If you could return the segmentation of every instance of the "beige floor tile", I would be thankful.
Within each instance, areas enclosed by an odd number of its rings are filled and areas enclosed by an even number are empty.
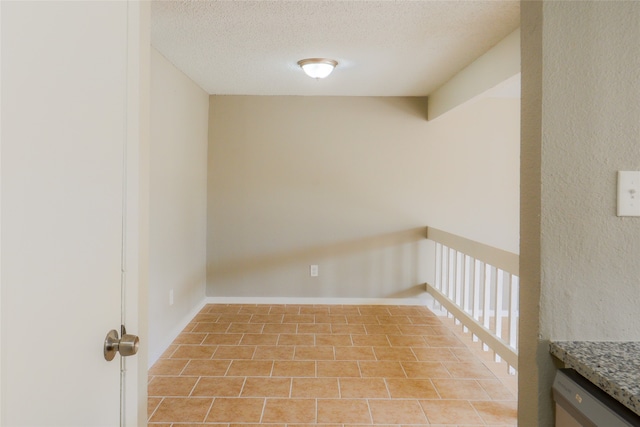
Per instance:
[[[227,323],[198,323],[193,327],[192,332],[207,333],[223,333],[229,330],[231,324]]]
[[[513,401],[508,402],[490,401],[492,402],[485,401],[480,402],[471,402],[472,405],[480,415],[486,424],[506,424],[515,425],[517,422],[517,402]]]
[[[363,324],[348,325],[338,324],[331,324],[330,327],[331,333],[336,334],[342,334],[361,335],[366,334],[366,330]]]
[[[316,423],[316,399],[287,399],[267,398],[262,419],[262,423]]]
[[[252,315],[250,314],[224,314],[219,316],[221,317],[218,319],[218,323],[249,323],[250,320]]]
[[[460,362],[478,362],[479,360],[477,355],[472,351],[468,348],[463,348],[457,347],[455,348],[451,348],[449,349],[456,357]]]
[[[177,350],[179,346],[173,344],[169,346],[168,347],[163,353],[160,357],[162,359],[170,358],[173,353]]]
[[[316,361],[274,361],[272,377],[316,377]]]
[[[214,313],[237,314],[242,306],[235,304],[207,304],[200,313]]]
[[[356,324],[375,325],[379,325],[378,318],[374,315],[346,315],[346,319],[348,324]]]
[[[315,338],[315,342],[317,346],[325,346],[327,345],[332,346],[351,346],[352,344],[351,335],[345,334],[316,334]]]
[[[276,360],[293,360],[295,346],[257,346],[253,358],[255,360],[261,359]]]
[[[208,323],[214,323],[218,321],[220,315],[215,313],[211,313],[201,312],[196,315],[192,321],[193,322],[197,323],[201,322]]]
[[[302,306],[300,309],[300,314],[328,315],[329,313],[329,307],[327,306],[313,306],[305,305],[307,306]]]
[[[230,333],[243,333],[241,334],[250,333],[262,333],[263,331],[264,324],[254,323],[231,323],[227,330]]]
[[[231,423],[227,425],[223,424],[218,424],[216,423],[215,425],[211,425],[208,427],[264,427],[265,425],[266,424],[261,424],[243,423],[239,424],[235,423]],[[268,427],[287,427],[287,425],[285,424],[269,424]],[[180,426],[177,425],[173,427],[184,427],[180,425],[178,425]],[[202,426],[197,426],[200,427],[204,427]]]
[[[361,376],[357,361],[317,361],[317,377],[359,377]]]
[[[196,360],[190,360],[180,375],[184,376],[224,376],[232,362],[229,360]]]
[[[207,333],[200,333],[184,332],[179,334],[173,342],[175,344],[202,344],[207,335]]]
[[[417,359],[411,348],[403,347],[374,347],[373,349],[377,360],[400,361],[417,361]]]
[[[418,401],[414,400],[399,400],[369,400],[369,403],[374,424],[427,424],[427,419]]]
[[[277,345],[279,334],[269,334],[263,333],[261,334],[244,334],[241,340],[240,345]]]
[[[414,347],[421,348],[426,347],[426,343],[423,337],[419,335],[390,335],[386,337],[391,345],[391,346],[398,347]]]
[[[212,423],[259,423],[261,420],[265,398],[215,398],[215,399],[205,422]]]
[[[245,381],[245,377],[201,377],[192,392],[191,396],[224,397],[236,397],[240,396],[240,392],[242,389]]]
[[[450,373],[453,378],[468,379],[496,379],[492,372],[479,362],[443,362],[443,364]]]
[[[190,322],[190,323],[185,326],[185,328],[180,332],[191,332],[193,331],[195,327],[198,323],[194,322]]]
[[[340,397],[337,378],[293,378],[291,392],[291,398],[336,398]]]
[[[203,422],[212,403],[213,399],[207,398],[165,398],[156,410],[150,420],[152,422]]]
[[[518,382],[517,375],[516,375],[505,378],[500,378],[501,382],[505,385],[513,395],[517,397],[518,389]]]
[[[362,377],[392,378],[405,378],[406,375],[400,362],[392,361],[361,361],[359,364]]]
[[[433,379],[432,381],[442,399],[454,399],[477,400],[491,400],[490,396],[482,386],[476,380],[456,379]]]
[[[210,359],[216,350],[218,346],[191,345],[180,345],[179,347],[171,356],[172,359]]]
[[[269,305],[243,305],[240,310],[239,313],[244,314],[267,314],[270,312],[271,306]]]
[[[425,336],[425,340],[428,346],[433,347],[465,347],[464,343],[456,337],[452,335],[431,335],[429,336]]]
[[[376,358],[372,347],[357,347],[354,346],[350,347],[335,347],[335,360],[352,360],[361,361],[372,360],[376,360]]]
[[[352,341],[354,346],[390,346],[390,342],[386,334],[375,334],[371,335],[367,334],[368,335],[352,335]]]
[[[516,400],[515,396],[500,380],[496,379],[495,380],[489,379],[482,379],[477,381],[490,397],[493,400]]]
[[[162,376],[163,377],[156,377],[148,384],[148,395],[160,397],[170,396],[174,397],[179,396],[189,396],[198,379],[197,377]]]
[[[346,423],[371,424],[371,417],[367,401],[363,399],[318,399],[317,406],[318,404],[318,423]]]
[[[335,360],[334,350],[333,346],[295,346],[294,360]]]
[[[377,316],[378,320],[381,325],[393,324],[397,325],[404,324],[411,324],[411,323],[410,319],[406,316],[402,315],[394,315],[390,316]]]
[[[303,323],[315,323],[315,316],[312,314],[285,314],[283,318],[283,323],[294,323],[298,324]]]
[[[296,333],[297,325],[292,323],[285,324],[277,323],[272,324],[270,323],[266,323],[263,328],[262,333],[269,334],[276,334],[287,333],[291,334]]]
[[[299,314],[300,312],[300,306],[275,305],[274,305],[270,307],[269,314]]]
[[[274,361],[264,360],[233,360],[226,376],[258,376],[256,377],[271,376]]]
[[[357,306],[349,305],[337,305],[333,306],[329,306],[329,313],[331,314],[340,315],[355,314],[355,315],[359,314],[359,310]]]
[[[491,354],[483,352],[481,343],[471,343],[471,336],[451,319],[437,317],[422,306],[261,305],[209,304],[189,324],[150,370],[148,408],[151,427],[191,427],[207,425],[219,427],[304,427],[318,423],[323,427],[433,427],[514,427],[516,423],[517,377],[509,376],[504,362],[494,363]]]
[[[403,335],[434,335],[434,331],[431,326],[423,325],[399,325],[398,328],[399,332]]]
[[[287,424],[287,427],[310,427],[309,425],[303,424],[297,424],[293,423],[291,424]],[[322,424],[322,426],[320,427],[343,427],[343,425],[341,424]],[[267,426],[270,427],[271,427],[271,425]]]
[[[249,322],[252,323],[273,324],[277,324],[282,323],[285,314],[253,314]]]
[[[421,400],[420,403],[430,423],[435,424],[452,424],[456,425],[477,424],[481,425],[484,423],[476,411],[467,400]]]
[[[400,334],[400,330],[398,325],[386,325],[364,324],[367,334],[377,334],[392,335],[396,335]]]
[[[454,354],[450,349],[446,348],[415,348],[414,346],[413,351],[419,361],[434,361],[438,362],[451,361],[458,361],[457,357]]]
[[[389,393],[384,379],[380,378],[339,378],[340,392],[341,398],[364,398],[368,399],[381,398],[390,398]]]
[[[209,345],[238,345],[244,334],[236,334],[214,333],[210,333],[204,340],[202,344]]]
[[[147,410],[148,418],[150,418],[153,413],[157,408],[163,399],[160,397],[149,397],[148,399],[147,406]]]
[[[188,364],[189,360],[177,359],[159,359],[152,367],[149,371],[149,375],[179,375],[187,364]]]
[[[418,399],[436,399],[440,397],[437,392],[431,380],[425,379],[387,379],[386,381],[391,397],[395,399],[411,398]]]
[[[291,392],[291,378],[272,378],[248,377],[243,387],[241,396],[246,397],[289,397]]]
[[[365,316],[369,315],[374,316],[386,316],[390,315],[389,309],[385,306],[373,305],[369,305],[367,306],[363,305],[359,307],[359,311],[360,315]]]
[[[314,334],[280,334],[279,336],[278,345],[303,345],[310,346],[315,344]]]
[[[409,319],[411,323],[411,324],[420,325],[442,325],[442,322],[438,317],[434,316],[415,316],[409,315]]]
[[[325,323],[303,323],[301,324],[297,324],[297,334],[331,334],[331,324]]]
[[[230,346],[222,345],[217,348],[212,358],[215,359],[223,359],[227,360],[242,359],[252,359],[255,352],[256,346],[250,345],[246,345]]]
[[[324,315],[319,315],[319,314],[315,316],[315,322],[318,323],[341,324],[347,324],[347,320],[346,315],[337,315],[333,314],[333,315],[328,314]]]
[[[436,362],[402,362],[402,366],[408,378],[449,378],[452,376],[442,363]]]

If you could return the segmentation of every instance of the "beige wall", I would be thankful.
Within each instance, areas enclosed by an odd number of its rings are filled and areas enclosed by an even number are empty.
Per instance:
[[[422,259],[425,255],[424,227],[429,225],[517,253],[518,249],[519,123],[519,99],[486,99],[462,107],[434,121],[425,121],[424,100],[411,98],[382,98],[211,96],[210,101],[208,208],[208,296],[351,297],[387,297],[405,295],[426,279]],[[319,264],[319,278],[309,278],[309,264]]]
[[[206,204],[208,105],[208,95],[153,48],[151,54],[151,125],[150,192],[149,329],[150,361],[154,361],[192,317],[194,309],[198,308],[205,297],[206,265]],[[169,290],[173,290],[175,304],[169,305]]]
[[[616,171],[640,169],[638,138],[640,131],[640,82],[637,77],[640,64],[640,53],[637,48],[640,38],[640,2],[566,2],[523,2],[522,16],[523,64],[523,133],[521,269],[522,281],[521,378],[537,378],[537,381],[521,381],[519,426],[552,426],[550,387],[554,372],[553,362],[548,353],[548,340],[639,340],[640,326],[637,315],[640,304],[640,218],[616,218]]]

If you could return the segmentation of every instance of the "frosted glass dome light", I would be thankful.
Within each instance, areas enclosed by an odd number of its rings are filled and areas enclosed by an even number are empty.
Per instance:
[[[308,76],[317,79],[325,78],[332,72],[337,65],[337,61],[331,59],[321,58],[311,58],[298,61],[298,64]]]

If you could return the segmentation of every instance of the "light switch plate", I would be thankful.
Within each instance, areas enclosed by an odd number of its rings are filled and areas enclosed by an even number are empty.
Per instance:
[[[617,216],[640,216],[640,171],[618,171],[617,212]]]

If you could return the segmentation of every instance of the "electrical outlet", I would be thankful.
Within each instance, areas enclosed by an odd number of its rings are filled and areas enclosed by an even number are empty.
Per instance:
[[[317,265],[310,265],[310,276],[313,277],[318,277],[319,273],[319,266]]]
[[[170,306],[174,304],[174,292],[172,288],[169,293],[169,304]]]

